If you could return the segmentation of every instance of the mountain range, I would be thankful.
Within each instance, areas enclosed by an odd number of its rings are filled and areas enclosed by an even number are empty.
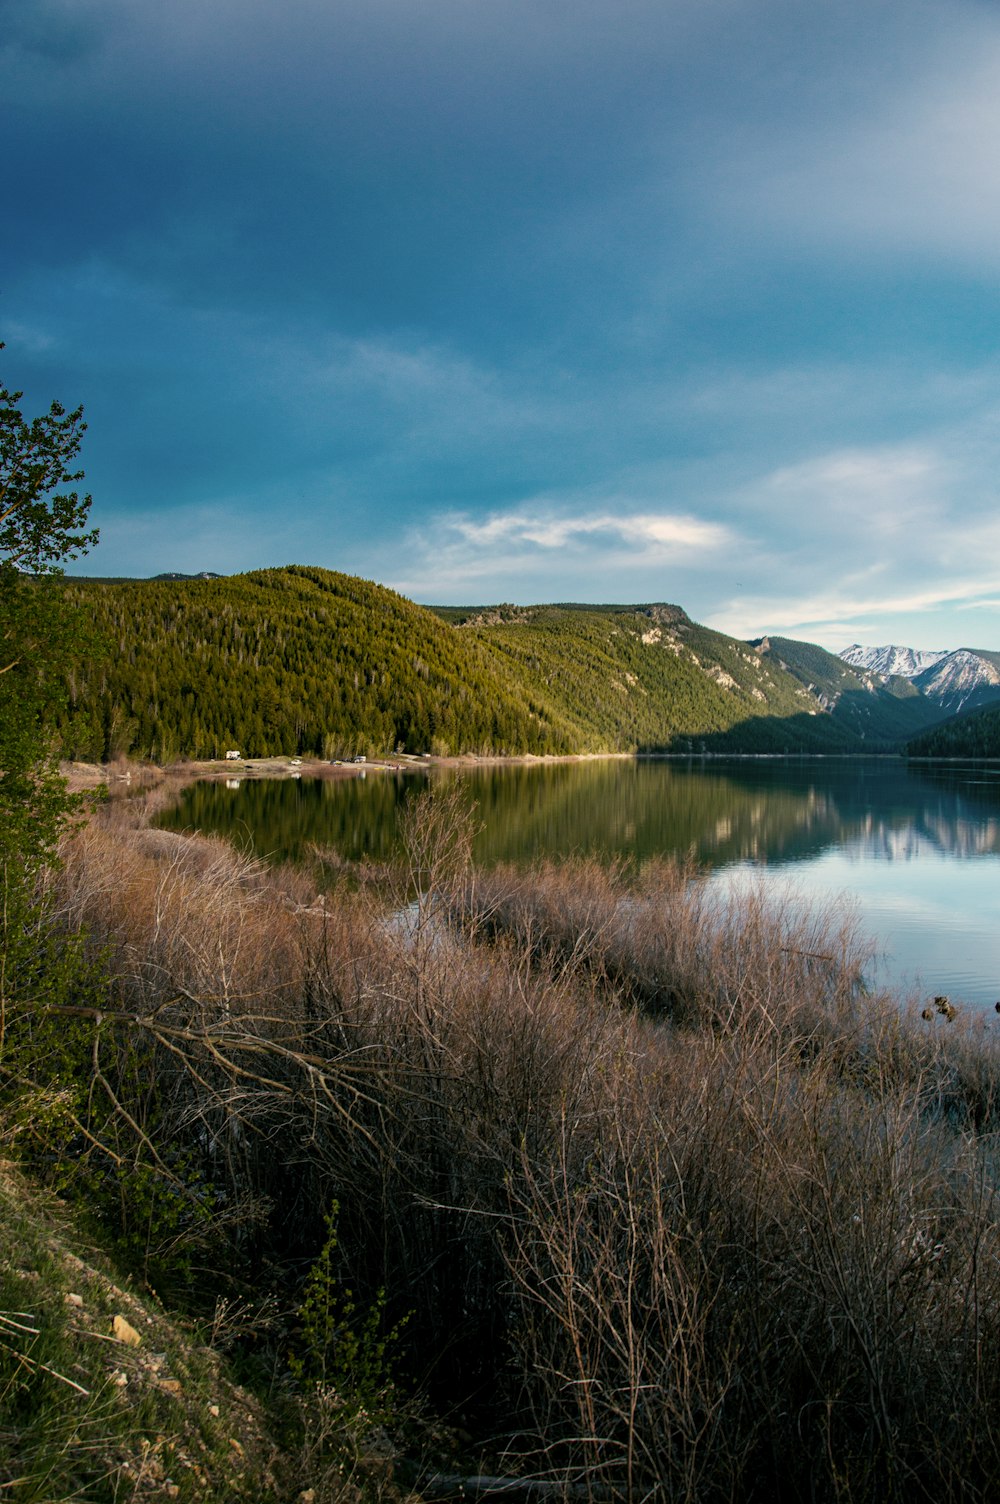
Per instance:
[[[878,676],[885,684],[893,677],[905,677],[920,691],[950,715],[979,708],[1000,698],[1000,653],[966,648],[950,651],[921,651],[895,645],[867,648],[855,643],[839,655],[847,664],[868,674]]]
[[[846,650],[840,657],[812,644],[775,636],[741,642],[696,623],[676,604],[424,607],[371,582],[317,568],[291,566],[233,576],[110,580],[64,579],[60,585],[105,646],[73,666],[59,727],[64,756],[91,759],[130,755],[157,759],[221,757],[232,748],[251,756],[283,753],[329,757],[398,752],[490,755],[608,752],[894,752],[966,708],[1000,703],[1000,652],[925,653],[894,647]]]
[[[840,652],[839,656],[849,665],[887,677],[898,676],[913,678],[923,670],[932,666],[947,655],[944,650],[936,651],[917,650],[909,647],[894,645],[866,647],[856,643]]]

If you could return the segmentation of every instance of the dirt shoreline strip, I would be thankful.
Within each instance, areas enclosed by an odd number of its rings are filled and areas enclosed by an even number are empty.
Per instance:
[[[371,772],[420,772],[432,767],[450,768],[528,765],[631,759],[632,753],[597,753],[540,757],[529,754],[514,756],[478,756],[469,754],[450,758],[402,754],[368,759],[362,762],[277,757],[180,761],[164,766],[121,759],[107,764],[64,762],[59,766],[71,792],[80,792],[105,786],[112,790],[123,788],[151,788],[166,784],[178,787],[194,781],[239,779],[310,778],[333,780],[355,777]]]

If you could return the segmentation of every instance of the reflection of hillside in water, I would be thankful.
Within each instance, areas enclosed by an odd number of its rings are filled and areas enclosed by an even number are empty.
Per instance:
[[[747,856],[769,859],[775,850],[793,841],[810,819],[801,796],[775,787],[768,791],[741,787],[723,774],[664,763],[613,762],[543,768],[492,769],[474,774],[469,780],[483,828],[476,846],[477,858],[486,863],[576,852],[631,856],[641,861],[667,853],[692,854],[697,861],[713,865]]]
[[[475,854],[482,863],[591,852],[647,858],[668,853],[692,854],[698,862],[713,866],[749,861],[776,864],[805,861],[835,846],[854,856],[903,861],[934,853],[970,857],[1000,852],[1000,777],[952,767],[914,771],[899,761],[847,760],[710,762],[622,761],[474,769],[459,775],[467,782],[481,828]],[[345,860],[386,859],[396,850],[399,807],[411,790],[423,787],[423,781],[372,772],[365,780],[244,782],[237,790],[210,783],[193,786],[164,822],[174,828],[195,827],[250,839],[257,853],[295,858],[314,845],[333,847]]]
[[[1000,820],[988,817],[982,823],[973,823],[966,819],[951,821],[939,817],[925,821],[922,827],[916,824],[901,829],[889,827],[874,820],[856,839],[845,839],[841,844],[847,857],[896,861],[912,861],[934,856],[947,855],[965,858],[1000,854]]]
[[[189,786],[177,807],[165,813],[158,823],[173,830],[194,829],[218,833],[247,844],[259,856],[295,860],[307,855],[313,846],[330,846],[348,860],[384,860],[394,851],[397,808],[403,797],[402,779],[381,775],[364,779],[356,778],[337,783],[314,780],[246,780],[234,789],[209,780]]]
[[[777,832],[764,858],[773,863],[807,860],[835,846],[847,855],[882,860],[911,860],[932,855],[967,857],[1000,853],[1000,777],[985,776],[981,770],[955,767],[913,770],[894,759],[864,761],[847,759],[837,762],[786,764],[761,772],[745,765],[730,770],[732,782],[764,790],[767,798],[776,782],[798,801],[794,829]],[[743,861],[757,854],[744,849]]]
[[[715,866],[751,860],[776,864],[808,860],[833,847],[861,848],[886,859],[905,859],[918,849],[965,856],[1000,851],[1000,779],[972,786],[956,771],[931,780],[896,761],[826,760],[821,762],[627,763],[494,771],[477,775],[472,781],[486,827],[478,849],[481,861],[582,849],[634,855],[641,860],[665,852],[691,852],[698,861]]]
[[[898,769],[894,789],[890,763],[883,783],[886,800],[875,800],[853,837],[845,833],[842,844],[848,853],[883,860],[911,861],[937,854],[965,858],[1000,854],[1000,775],[973,765],[947,765]]]

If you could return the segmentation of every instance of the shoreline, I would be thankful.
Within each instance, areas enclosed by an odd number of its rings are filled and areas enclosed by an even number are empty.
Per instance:
[[[459,768],[562,765],[600,761],[667,761],[671,762],[897,760],[939,763],[960,762],[991,763],[999,760],[991,758],[934,758],[904,759],[902,752],[663,752],[649,751],[610,751],[566,754],[463,754],[452,756],[404,753],[370,757],[359,762],[278,756],[234,760],[216,759],[179,760],[164,766],[122,758],[105,764],[60,761],[60,771],[72,793],[124,784],[138,789],[167,785],[180,787],[190,782],[204,780],[294,778],[307,777],[334,780],[362,775],[368,772],[412,772],[433,768]]]
[[[407,754],[367,758],[361,761],[328,761],[281,756],[227,760],[221,759],[183,760],[164,765],[120,759],[105,764],[64,761],[58,766],[71,792],[85,792],[107,786],[109,792],[167,787],[178,788],[195,781],[317,778],[326,782],[378,773],[408,773],[424,771],[433,767],[453,768],[548,765],[613,760],[633,760],[639,757],[670,755],[621,752],[604,752],[541,756],[536,754],[494,755],[461,754],[453,757]]]
[[[768,762],[900,760],[925,765],[968,764],[987,765],[1000,762],[994,757],[970,757],[906,758],[902,752],[788,752],[591,752],[593,753],[490,755],[467,753],[454,756],[403,753],[365,758],[362,762],[278,756],[234,760],[218,759],[179,760],[164,766],[122,758],[104,764],[62,760],[58,766],[70,792],[79,793],[106,787],[110,793],[162,787],[179,788],[196,781],[317,778],[324,781],[335,781],[367,774],[420,772],[432,768],[465,768],[550,766],[601,761],[740,762]]]

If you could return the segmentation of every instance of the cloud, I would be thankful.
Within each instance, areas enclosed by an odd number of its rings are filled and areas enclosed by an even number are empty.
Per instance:
[[[718,549],[732,543],[732,533],[723,525],[684,515],[633,513],[564,516],[517,511],[494,515],[481,522],[459,517],[438,519],[438,525],[444,532],[455,531],[473,548],[489,546],[499,542],[536,546],[543,549],[563,549],[591,540],[596,535],[647,551],[651,549],[669,555]],[[648,562],[648,552],[644,552],[644,562]]]
[[[985,624],[1000,587],[1000,529],[996,476],[1000,468],[1000,440],[995,397],[962,420],[940,426],[918,443],[854,446],[823,451],[739,485],[717,501],[719,516],[740,516],[746,537],[737,590],[731,573],[704,614],[708,624],[739,638],[769,633],[815,641],[835,650],[850,641],[904,641],[918,647],[958,647],[956,613],[974,611]]]
[[[104,539],[93,567],[147,573],[162,567],[231,569],[295,558],[386,580],[426,600],[488,591],[492,599],[678,600],[695,616],[742,634],[910,631],[917,647],[953,640],[957,610],[1000,641],[992,560],[1000,557],[1000,369],[989,334],[1000,223],[1000,15],[978,0],[772,0],[579,0],[578,5],[427,0],[179,1],[159,9],[125,0],[16,0],[17,24],[0,49],[0,83],[19,145],[0,166],[5,201],[17,206],[18,232],[0,244],[0,285],[12,379],[32,392],[84,402],[91,426],[84,458]]]
[[[40,60],[63,69],[90,54],[98,45],[105,26],[106,3],[81,4],[78,0],[18,0],[3,7],[3,36],[0,42],[0,54],[19,62]]]
[[[571,506],[567,498],[542,498],[478,518],[460,511],[438,513],[410,532],[403,547],[391,563],[393,585],[416,598],[440,600],[457,592],[467,600],[472,586],[496,599],[515,599],[523,603],[572,598],[584,600],[640,600],[664,598],[668,579],[675,599],[684,579],[705,572],[736,550],[739,535],[727,525],[686,514],[637,507],[635,503],[605,495],[602,505]]]
[[[34,356],[46,355],[56,350],[57,340],[51,333],[39,326],[8,319],[4,326],[4,341],[10,349]]]
[[[817,542],[824,528],[839,532],[854,550],[861,545],[868,552],[893,546],[900,538],[913,541],[916,530],[937,520],[949,475],[948,461],[929,446],[887,445],[864,448],[852,447],[821,454],[791,466],[782,466],[747,489],[746,505],[788,528],[789,533]]]
[[[754,595],[731,601],[708,619],[708,625],[735,637],[768,634],[816,642],[835,652],[854,641],[868,642],[905,641],[924,649],[943,645],[929,640],[936,614],[946,608],[962,610],[988,604],[986,597],[1000,586],[1000,569],[993,575],[955,579],[914,589],[880,589],[874,580],[869,589],[859,588],[860,582],[847,581],[805,594]],[[754,630],[747,622],[760,623]],[[902,630],[893,624],[906,623]],[[918,639],[910,641],[915,629]]]

